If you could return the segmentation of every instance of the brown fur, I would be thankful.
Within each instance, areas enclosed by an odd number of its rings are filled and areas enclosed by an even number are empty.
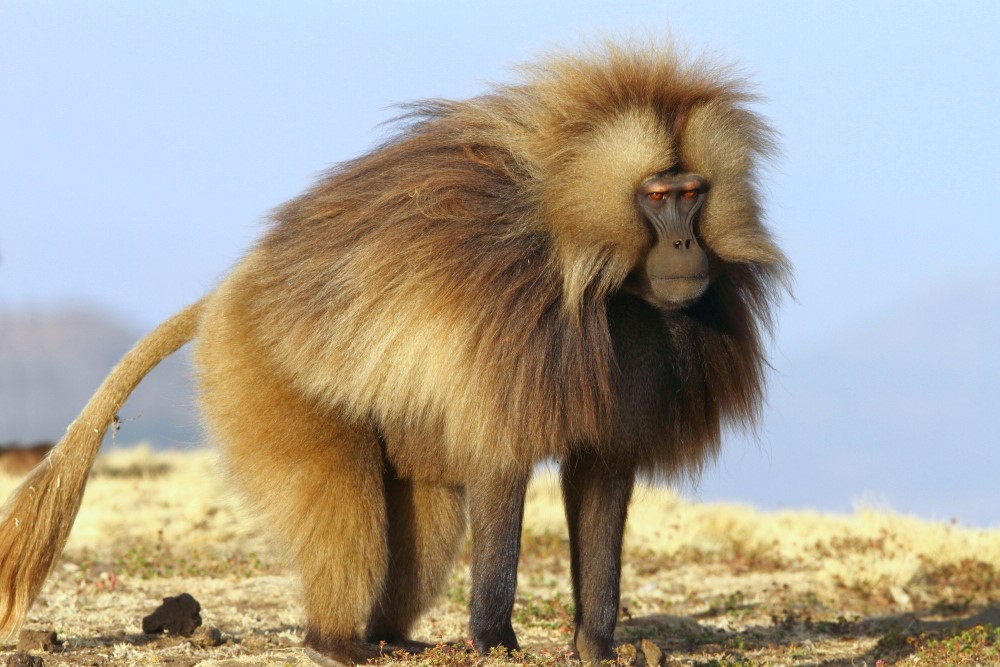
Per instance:
[[[752,425],[761,405],[765,362],[761,339],[787,264],[760,221],[755,168],[771,149],[769,130],[745,105],[753,99],[740,79],[707,64],[686,62],[669,48],[606,45],[583,55],[556,54],[524,70],[524,80],[464,102],[435,101],[412,107],[398,136],[366,155],[333,169],[315,187],[275,212],[273,228],[201,307],[188,310],[181,333],[191,335],[190,318],[198,317],[196,359],[205,423],[225,454],[229,474],[266,521],[303,575],[307,644],[341,660],[358,661],[372,654],[366,640],[401,640],[439,590],[463,535],[467,495],[473,534],[473,632],[478,645],[515,645],[508,616],[524,485],[535,463],[549,456],[561,461],[573,544],[580,655],[591,660],[607,656],[613,623],[606,611],[616,597],[621,529],[635,471],[671,476],[696,469],[717,450],[722,424]],[[16,629],[64,541],[100,436],[83,446],[72,432],[8,505],[0,531],[0,635]],[[694,306],[663,313],[622,290],[626,280],[643,262],[653,240],[632,198],[643,179],[671,168],[697,172],[711,184],[697,229],[711,263],[711,288]],[[45,507],[31,487],[72,469],[77,479],[69,492]],[[613,564],[596,573],[580,556],[602,544]],[[103,433],[115,411],[103,408],[93,430]],[[604,497],[618,508],[607,522],[598,516]],[[141,358],[155,364],[177,341],[171,342]],[[44,516],[30,535],[19,528],[33,516]],[[141,378],[139,368],[127,375],[128,389]],[[493,569],[505,578],[493,595]],[[61,525],[58,540],[47,535],[53,523]]]

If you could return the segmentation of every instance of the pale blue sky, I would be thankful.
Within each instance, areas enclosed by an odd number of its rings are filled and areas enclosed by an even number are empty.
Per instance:
[[[783,156],[766,175],[769,222],[795,264],[795,299],[783,307],[775,357],[779,389],[795,393],[795,359],[857,335],[886,314],[919,305],[931,295],[983,284],[1000,286],[1000,3],[924,2],[525,2],[481,3],[99,1],[84,3],[4,0],[0,13],[0,309],[90,303],[150,326],[207,292],[258,236],[267,211],[305,188],[318,172],[375,144],[396,103],[427,97],[467,97],[483,90],[485,81],[510,80],[510,66],[555,46],[602,34],[671,33],[695,52],[708,51],[743,65],[769,100],[757,106],[782,134]],[[738,486],[740,462],[733,459],[707,478],[704,494],[721,484],[725,494],[754,500],[756,491]],[[764,436],[761,457],[773,471],[783,447]],[[858,376],[853,392],[870,385]]]

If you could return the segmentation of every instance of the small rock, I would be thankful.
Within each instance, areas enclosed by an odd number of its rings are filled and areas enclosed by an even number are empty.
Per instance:
[[[648,667],[658,667],[661,663],[663,655],[662,651],[655,643],[648,639],[642,638],[640,645],[641,649]]]
[[[615,648],[618,656],[618,664],[623,665],[636,665],[638,652],[634,644],[628,643],[624,643]]]
[[[6,656],[3,663],[4,667],[44,667],[44,662],[42,658],[38,656],[34,656],[23,652],[16,652]]]
[[[218,628],[211,626],[201,626],[194,631],[189,640],[193,645],[204,648],[208,648],[220,646],[223,642],[222,634]]]
[[[143,618],[142,625],[143,632],[147,634],[156,634],[165,633],[188,637],[201,625],[200,604],[190,595],[183,592],[180,596],[163,598],[163,604],[150,615]]]
[[[31,651],[52,652],[59,644],[56,632],[52,631],[22,630],[18,636],[17,651]]]

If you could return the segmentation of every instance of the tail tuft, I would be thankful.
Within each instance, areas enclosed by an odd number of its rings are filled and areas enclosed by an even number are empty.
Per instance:
[[[14,638],[64,547],[80,506],[89,473],[107,429],[114,420],[119,408],[145,375],[162,360],[194,337],[204,304],[203,299],[172,317],[138,342],[111,372],[58,444],[9,497],[0,514],[0,641]]]

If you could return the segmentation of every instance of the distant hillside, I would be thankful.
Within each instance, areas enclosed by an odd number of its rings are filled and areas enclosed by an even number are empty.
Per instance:
[[[1000,524],[1000,495],[996,493],[1000,456],[1000,273],[911,296],[862,329],[835,332],[811,351],[781,359],[772,380],[768,411],[758,443],[729,441],[721,468],[706,475],[703,491],[706,496],[743,498],[768,507],[814,506],[825,509],[849,510],[853,500],[887,504],[894,510],[945,519],[953,517],[983,525]]]
[[[0,312],[0,443],[57,440],[76,416],[111,368],[143,333],[112,315],[98,311],[75,309]],[[130,444],[145,441],[159,447],[201,441],[193,408],[193,397],[187,353],[183,351],[165,361],[151,373],[120,411],[123,423],[115,438],[115,443]]]

